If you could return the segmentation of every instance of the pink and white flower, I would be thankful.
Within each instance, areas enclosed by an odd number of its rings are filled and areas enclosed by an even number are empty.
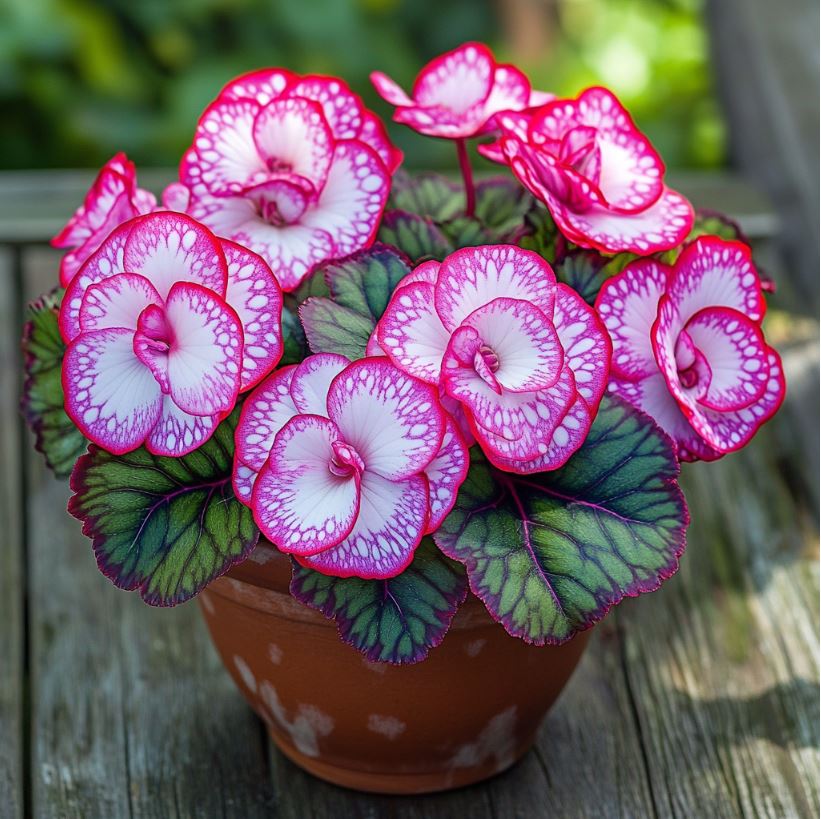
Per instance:
[[[416,268],[396,290],[376,329],[379,346],[401,370],[441,389],[452,400],[457,402],[474,436],[490,461],[504,470],[526,473],[559,468],[585,440],[607,383],[611,347],[608,334],[595,312],[570,288],[557,282],[550,265],[537,254],[509,245],[458,249],[441,263],[427,262]]]
[[[503,133],[496,143],[479,147],[479,151],[488,158],[508,165],[520,181],[547,206],[560,230],[573,243],[607,253],[630,252],[644,256],[681,245],[691,229],[694,217],[691,205],[682,195],[665,187],[663,180],[665,169],[662,160],[615,96],[606,89],[593,86],[574,99],[557,99],[528,114],[502,114],[496,119]]]
[[[278,363],[282,353],[281,319],[282,293],[269,267],[260,257],[234,243],[221,240],[191,218],[180,213],[157,212],[122,223],[87,260],[69,284],[60,309],[60,330],[67,345],[62,374],[66,411],[86,437],[112,453],[123,454],[144,444],[151,453],[178,457],[200,447],[235,405],[238,393],[255,385]]]
[[[465,139],[492,131],[496,128],[496,115],[504,111],[521,111],[548,102],[553,95],[531,89],[530,82],[520,70],[511,65],[497,63],[490,49],[480,43],[469,42],[432,60],[418,74],[410,96],[388,76],[380,72],[372,72],[371,79],[378,93],[389,103],[397,107],[393,119],[429,136],[453,139]]]
[[[389,192],[391,175],[401,162],[402,154],[391,144],[381,122],[340,79],[318,76],[298,76],[280,69],[269,69],[245,75],[228,84],[200,118],[191,148],[184,155],[180,168],[180,184],[166,189],[166,206],[183,209],[221,235],[250,248],[268,261],[284,290],[293,290],[320,262],[349,255],[372,243]]]
[[[133,217],[151,212],[156,206],[156,199],[153,194],[137,186],[135,166],[123,153],[118,153],[102,168],[88,192],[83,203],[77,210],[59,234],[51,240],[52,247],[68,249],[60,263],[60,282],[63,287],[67,286],[87,258],[95,251],[114,228]]]
[[[256,522],[265,536],[281,550],[294,555],[303,564],[329,575],[383,578],[395,576],[408,565],[423,535],[437,528],[452,507],[468,466],[467,450],[459,434],[442,409],[433,388],[401,372],[385,358],[370,358],[351,363],[340,355],[318,354],[271,374],[246,400],[236,432],[234,484],[237,497],[253,509]]]
[[[766,309],[761,283],[746,244],[704,236],[686,247],[673,268],[650,259],[637,260],[603,286],[595,304],[614,342],[610,389],[652,416],[677,444],[682,460],[713,460],[746,445],[760,426],[776,412],[784,398],[785,384],[779,355],[765,342],[760,326]]]

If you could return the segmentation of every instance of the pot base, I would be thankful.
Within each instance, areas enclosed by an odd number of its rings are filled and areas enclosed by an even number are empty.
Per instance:
[[[533,744],[542,719],[561,691],[581,658],[589,633],[584,633],[561,646],[536,647],[509,636],[488,614],[480,600],[469,594],[441,645],[433,649],[423,662],[399,667],[372,662],[340,640],[335,623],[293,599],[288,592],[291,561],[262,543],[249,559],[212,583],[198,598],[209,632],[224,664],[246,699],[266,724],[275,744],[295,763],[316,776],[343,787],[389,794],[419,794],[464,786],[485,779],[511,767]]]
[[[433,771],[425,773],[389,773],[371,772],[342,767],[303,754],[273,731],[269,730],[269,735],[276,746],[289,760],[313,776],[337,786],[364,792],[392,795],[421,795],[465,787],[493,777],[507,771],[521,760],[532,747],[536,738],[535,734],[512,753],[508,762],[501,767],[495,763],[445,771]]]

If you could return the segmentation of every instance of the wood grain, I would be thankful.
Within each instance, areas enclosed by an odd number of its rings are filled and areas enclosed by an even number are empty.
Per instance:
[[[25,590],[21,434],[17,402],[19,391],[19,348],[17,336],[21,322],[16,302],[18,282],[14,281],[14,254],[20,251],[8,249],[0,258],[0,272],[4,286],[0,287],[0,420],[0,520],[2,524],[0,535],[0,803],[2,815],[14,819],[22,816],[24,808],[24,645]]]

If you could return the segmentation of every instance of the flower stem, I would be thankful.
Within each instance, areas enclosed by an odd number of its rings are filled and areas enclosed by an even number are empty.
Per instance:
[[[465,215],[469,217],[473,216],[475,212],[476,196],[472,170],[468,154],[466,138],[456,139],[457,152],[464,183],[466,203],[465,211]]]

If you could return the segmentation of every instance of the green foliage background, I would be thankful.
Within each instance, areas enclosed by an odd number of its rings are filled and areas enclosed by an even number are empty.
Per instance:
[[[619,93],[672,166],[712,167],[724,160],[722,123],[712,93],[700,0],[355,0],[1,0],[0,13],[0,168],[96,166],[121,149],[141,165],[175,165],[192,134],[197,115],[228,79],[241,72],[266,65],[284,65],[301,72],[339,73],[385,118],[390,108],[377,99],[366,77],[377,67],[408,86],[419,66],[433,55],[471,38],[489,42],[500,59],[515,61],[529,73],[537,87],[567,95],[591,83],[605,83]],[[406,167],[451,167],[451,145],[419,137],[398,125],[390,131],[407,156]],[[531,3],[544,25],[522,24],[521,9]]]

